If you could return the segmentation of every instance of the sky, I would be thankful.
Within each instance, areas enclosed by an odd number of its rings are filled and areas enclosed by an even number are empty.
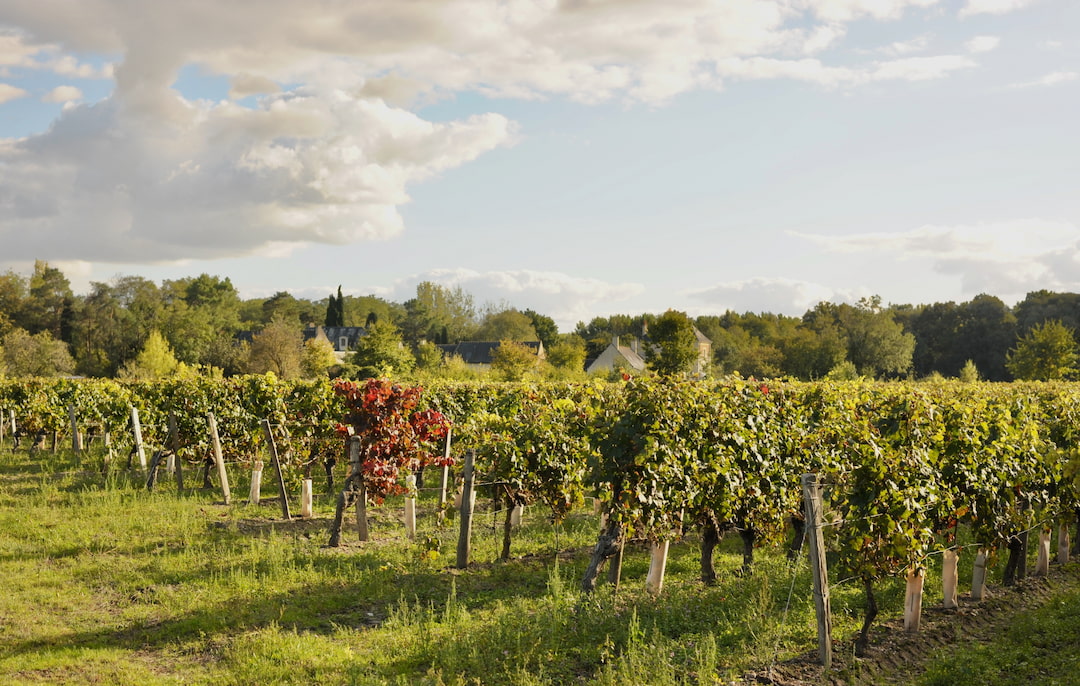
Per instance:
[[[695,315],[750,311],[800,315],[821,301],[852,302],[873,294],[892,304],[964,301],[986,292],[1012,304],[1032,290],[1080,291],[1080,3],[1070,0],[310,0],[0,0],[0,269],[28,273],[38,258],[62,269],[78,293],[124,274],[162,281],[206,273],[230,278],[245,299],[282,291],[317,300],[335,291],[405,301],[423,280],[468,290],[479,304],[509,304],[550,315],[564,332],[593,317],[677,309]]]

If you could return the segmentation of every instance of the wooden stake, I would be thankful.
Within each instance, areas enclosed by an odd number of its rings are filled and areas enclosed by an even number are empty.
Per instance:
[[[1050,547],[1051,531],[1045,528],[1039,532],[1038,543],[1037,560],[1035,572],[1035,576],[1046,576],[1049,574],[1050,554]]]
[[[661,593],[665,574],[666,564],[669,546],[669,541],[665,540],[664,541],[653,543],[651,547],[651,552],[650,565],[646,580],[646,590],[653,595],[657,596]]]
[[[182,493],[184,489],[184,484],[182,470],[182,461],[179,455],[180,443],[180,439],[178,433],[176,417],[174,412],[170,411],[168,421],[169,441],[174,462],[175,476],[178,492]]]
[[[1070,533],[1068,524],[1063,523],[1059,525],[1058,538],[1057,563],[1061,564],[1065,564],[1069,562],[1070,546]]]
[[[147,468],[146,458],[141,429],[141,425],[139,415],[137,408],[132,405],[130,406],[131,423],[134,441],[134,450],[138,457],[141,470],[145,473]]]
[[[361,476],[358,480],[358,496],[356,502],[356,514],[358,534],[359,541],[364,542],[369,541],[369,529],[366,514],[366,483]]]
[[[986,572],[987,552],[985,548],[980,548],[976,556],[973,569],[971,599],[978,601],[983,600],[986,594],[986,585],[985,587]]]
[[[911,633],[919,632],[921,620],[921,611],[923,590],[925,575],[922,569],[912,568],[909,572],[906,579],[905,610],[904,617],[904,631]]]
[[[958,596],[957,592],[958,580],[958,553],[954,550],[945,550],[943,556],[942,574],[943,596],[943,607],[946,609],[954,609],[958,607]]]
[[[69,405],[68,407],[70,426],[72,438],[72,449],[76,454],[81,453],[83,448],[80,434],[78,428],[76,410],[74,405]]]
[[[818,483],[816,474],[809,473],[802,476],[802,485],[805,507],[806,539],[811,544],[809,553],[818,629],[819,657],[826,670],[831,669],[831,613],[823,534],[821,525],[822,519],[822,486]]]
[[[291,520],[291,515],[288,501],[288,497],[284,482],[283,475],[278,455],[276,444],[273,437],[272,428],[269,419],[264,419],[262,425],[267,444],[268,451],[271,459],[271,464],[275,471],[279,488],[279,501],[281,505],[283,519]]]
[[[408,475],[406,478],[406,486],[408,490],[408,494],[405,499],[404,508],[404,520],[407,536],[410,540],[416,537],[416,475]]]
[[[439,522],[444,521],[447,498],[447,491],[449,479],[449,465],[451,458],[452,426],[447,431],[444,450],[444,464],[441,469],[440,478],[439,503],[437,517]]]
[[[207,412],[207,422],[211,440],[211,444],[214,461],[217,468],[221,488],[225,505],[229,505],[231,500],[231,494],[228,477],[223,458],[218,429],[217,430],[216,419],[212,412]]]
[[[259,505],[261,498],[261,484],[263,468],[263,461],[255,461],[252,469],[249,499],[250,505]]]
[[[302,480],[301,499],[301,517],[307,519],[313,517],[313,488],[312,479],[308,478]]]
[[[525,505],[515,505],[511,513],[511,528],[517,528],[521,526],[522,517],[525,510]]]
[[[460,512],[460,524],[459,539],[457,549],[456,567],[461,570],[468,566],[471,550],[471,524],[473,512],[474,498],[473,486],[475,451],[471,449],[466,452],[463,470],[463,487]]]

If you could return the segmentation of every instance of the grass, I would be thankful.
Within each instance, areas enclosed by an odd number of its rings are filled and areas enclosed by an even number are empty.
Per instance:
[[[79,470],[70,452],[29,454],[0,446],[0,657],[0,674],[6,683],[365,684],[720,684],[817,646],[808,565],[790,566],[780,550],[762,549],[753,575],[738,577],[742,548],[737,538],[723,543],[716,560],[721,582],[709,588],[700,583],[696,535],[672,544],[663,595],[656,599],[643,591],[649,553],[640,544],[627,552],[619,594],[606,584],[590,597],[577,590],[598,530],[597,517],[583,508],[556,527],[536,506],[530,509],[513,542],[514,559],[500,562],[501,517],[481,512],[474,521],[472,565],[466,572],[452,569],[457,534],[452,522],[438,528],[430,501],[421,501],[418,541],[405,538],[398,502],[371,509],[373,541],[357,544],[354,529],[346,530],[342,549],[324,549],[334,500],[317,497],[315,520],[282,522],[276,501],[224,506],[215,492],[192,490],[178,495],[170,478],[148,493],[139,474]],[[848,582],[832,588],[835,636],[852,635],[861,621],[863,597],[857,584]],[[878,591],[884,617],[901,611],[903,582],[889,582]],[[233,471],[233,498],[248,491],[240,470]],[[937,571],[929,571],[926,603],[932,603]]]
[[[1051,601],[1034,610],[1023,612],[1012,618],[1002,635],[988,642],[962,642],[939,654],[929,664],[925,673],[915,682],[921,686],[949,686],[960,683],[1018,686],[1032,684],[1047,686],[1060,686],[1080,684],[1080,653],[1077,642],[1080,635],[1080,591],[1072,590],[1055,596]]]

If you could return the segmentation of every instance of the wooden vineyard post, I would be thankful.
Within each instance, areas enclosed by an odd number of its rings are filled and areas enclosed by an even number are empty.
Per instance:
[[[142,435],[141,426],[138,409],[131,404],[130,409],[131,422],[134,442],[133,451],[138,456],[140,467],[145,474],[147,467],[146,458]],[[131,465],[131,460],[129,456],[129,469]]]
[[[448,428],[445,441],[444,456],[444,464],[441,469],[440,476],[440,483],[438,513],[437,517],[439,522],[444,521],[447,498],[447,492],[449,477],[449,464],[451,456],[452,426]]]
[[[904,631],[914,633],[919,631],[921,620],[922,597],[925,578],[924,570],[917,568],[911,568],[908,573],[906,579],[905,607],[904,618]]]
[[[1059,525],[1058,535],[1057,558],[1058,564],[1065,564],[1069,562],[1070,546],[1070,534],[1068,524],[1063,523]]]
[[[1047,528],[1044,528],[1039,532],[1037,558],[1035,573],[1036,576],[1045,576],[1049,575],[1051,531]]]
[[[831,668],[832,651],[831,636],[831,614],[822,522],[822,488],[817,479],[817,475],[810,473],[802,476],[802,486],[805,506],[806,538],[810,545],[809,553],[818,630],[819,657],[826,670]]]
[[[463,487],[460,510],[460,528],[456,560],[456,567],[461,570],[468,566],[471,549],[471,523],[473,512],[474,499],[473,486],[475,451],[471,449],[466,452],[463,469]]]
[[[646,590],[653,595],[658,596],[662,590],[669,547],[669,541],[665,540],[664,541],[653,543],[651,547],[650,567],[646,579]]]
[[[943,555],[942,572],[943,598],[943,607],[946,609],[956,609],[958,605],[957,589],[958,583],[958,553],[954,550],[945,550]]]
[[[72,440],[72,449],[77,455],[82,452],[82,444],[81,437],[78,428],[76,409],[74,405],[69,405],[68,408],[69,418]]]
[[[210,434],[213,457],[217,468],[219,479],[225,505],[229,505],[231,500],[231,494],[228,477],[223,458],[219,434],[216,423],[216,418],[212,412],[207,412],[207,421]]]
[[[146,484],[147,490],[152,490],[156,484],[158,471],[162,460],[165,454],[165,450],[159,450],[152,457],[148,470]]]
[[[519,504],[514,506],[511,515],[511,528],[519,528],[521,525],[522,517],[525,511],[525,506]]]
[[[306,478],[302,480],[301,497],[301,518],[308,519],[313,516],[313,484],[311,478]]]
[[[253,465],[249,495],[249,503],[252,505],[259,505],[261,498],[261,484],[263,468],[263,462],[256,460]]]
[[[411,540],[416,538],[416,475],[408,475],[406,478],[406,486],[408,490],[404,504],[404,520],[407,536]]]
[[[281,506],[283,519],[291,520],[291,515],[288,500],[287,492],[285,486],[277,449],[273,436],[271,423],[268,419],[264,419],[262,425],[272,465],[275,471],[280,494],[279,499]]]
[[[362,472],[362,462],[360,456],[360,440],[357,436],[350,439],[349,449],[350,469],[350,477],[354,483],[357,495],[355,507],[358,535],[358,541],[365,542],[369,540],[369,531],[366,513],[366,484]]]
[[[174,462],[175,476],[178,492],[183,493],[184,487],[182,468],[182,461],[179,456],[180,440],[178,433],[176,417],[174,412],[170,411],[168,421],[169,441],[171,453]]]
[[[986,576],[987,551],[983,548],[979,548],[975,560],[973,569],[971,599],[973,600],[980,601],[984,599],[986,592],[985,580]]]

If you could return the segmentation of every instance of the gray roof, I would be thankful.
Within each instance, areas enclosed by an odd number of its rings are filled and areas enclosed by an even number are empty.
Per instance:
[[[455,344],[441,344],[437,346],[445,356],[457,355],[467,364],[486,365],[492,364],[492,355],[495,349],[501,345],[501,341],[463,341]],[[543,349],[540,341],[527,341],[518,343],[533,350],[539,355]]]

